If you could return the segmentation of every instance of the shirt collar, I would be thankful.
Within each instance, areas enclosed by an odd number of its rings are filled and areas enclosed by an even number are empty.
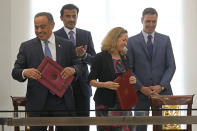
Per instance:
[[[69,37],[69,33],[71,30],[64,26],[64,30]],[[72,30],[74,33],[75,36],[76,34],[76,28],[73,28]]]
[[[147,39],[148,35],[152,35],[152,39],[154,39],[155,31],[150,34],[147,33],[142,30],[142,33],[145,39],[146,37]]]
[[[48,40],[50,44],[51,43],[54,43],[55,39],[55,37],[54,33],[52,33]],[[45,42],[41,40],[41,43],[43,43]]]

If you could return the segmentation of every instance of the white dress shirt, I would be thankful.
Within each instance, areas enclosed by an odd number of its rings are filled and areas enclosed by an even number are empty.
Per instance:
[[[147,45],[148,37],[147,39],[148,35],[152,35],[151,42],[152,40],[152,44],[154,44],[154,38],[155,32],[154,32],[151,34],[149,34],[145,32],[142,30],[142,33],[144,37],[145,42]]]
[[[52,58],[55,62],[56,60],[56,49],[55,36],[53,32],[52,34],[48,40],[49,41],[48,45],[52,55]],[[45,51],[45,45],[44,41],[41,41],[42,46],[43,50],[44,53]]]
[[[73,34],[75,41],[76,44],[76,28],[74,28],[71,30],[64,26],[64,30],[66,33],[69,39],[70,39],[70,37],[69,32],[71,31],[75,32]]]

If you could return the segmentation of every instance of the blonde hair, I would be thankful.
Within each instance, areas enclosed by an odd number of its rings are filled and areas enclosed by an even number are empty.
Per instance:
[[[112,29],[111,29],[105,37],[102,42],[102,45],[101,50],[104,51],[108,51],[110,54],[114,52],[116,48],[118,39],[119,38],[124,34],[127,33],[127,30],[123,29],[125,28],[120,27],[116,27]],[[126,51],[124,50],[120,52],[121,55],[125,55],[126,53]]]

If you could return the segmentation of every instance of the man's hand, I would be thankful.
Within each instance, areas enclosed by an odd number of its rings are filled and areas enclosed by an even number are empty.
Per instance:
[[[33,68],[28,68],[30,69],[24,69],[23,73],[24,77],[31,78],[36,80],[41,78],[41,74],[37,69]]]
[[[151,86],[149,87],[150,89],[158,94],[162,91],[162,87],[159,85],[154,85],[156,86]]]
[[[66,69],[65,67],[61,73],[62,78],[65,79],[75,74],[75,69],[71,67],[66,67]]]
[[[158,93],[156,93],[153,89],[152,91],[150,87],[147,87],[143,86],[140,90],[143,94],[147,96],[154,95],[158,95]]]
[[[87,45],[84,45],[76,47],[76,55],[80,57],[81,57],[85,54],[87,49]]]

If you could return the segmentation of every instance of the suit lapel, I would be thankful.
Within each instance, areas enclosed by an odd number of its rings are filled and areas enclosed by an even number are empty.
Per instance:
[[[80,31],[77,27],[76,29],[76,46],[79,46],[80,42]]]
[[[79,40],[80,36],[80,32],[78,28],[76,28],[76,39],[75,37],[76,41],[76,45],[77,47],[79,43],[80,45],[80,38]],[[63,38],[65,38],[69,40],[68,36],[64,29],[65,28],[61,28],[61,30],[60,30]]]
[[[60,59],[61,53],[62,50],[61,49],[62,47],[63,49],[62,44],[58,39],[55,35],[55,37],[56,51],[56,62],[59,63],[60,63],[61,57]]]
[[[144,51],[149,59],[151,59],[151,58],[148,52],[147,46],[145,42],[144,37],[142,33],[142,31],[139,35],[140,44],[141,44],[144,50]]]
[[[155,31],[154,41],[153,46],[153,53],[152,57],[154,57],[154,56],[156,53],[158,46],[159,42],[158,35]],[[152,58],[152,59],[153,59],[154,58]]]
[[[35,46],[34,47],[36,53],[37,51],[38,59],[39,57],[41,62],[45,56],[44,57],[44,53],[41,42],[38,38],[36,38]]]
[[[63,27],[62,26],[61,30],[60,30],[63,38],[69,39],[68,36]]]

